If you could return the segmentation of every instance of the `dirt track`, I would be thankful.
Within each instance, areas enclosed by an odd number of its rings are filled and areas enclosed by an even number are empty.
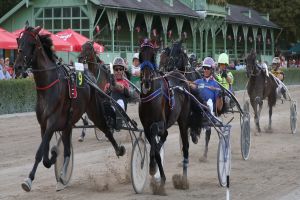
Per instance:
[[[187,191],[175,190],[172,184],[172,174],[181,173],[182,169],[177,166],[182,159],[179,151],[178,132],[178,126],[173,126],[169,131],[169,135],[166,144],[165,168],[167,179],[166,188],[167,196],[153,196],[148,185],[143,195],[135,194],[128,177],[129,173],[130,154],[131,144],[126,142],[128,138],[127,132],[121,132],[117,140],[125,144],[128,153],[123,157],[119,159],[115,156],[112,146],[104,141],[97,141],[92,130],[89,130],[86,139],[83,143],[76,142],[81,130],[73,130],[73,141],[75,160],[73,176],[69,186],[64,190],[59,192],[55,191],[56,182],[53,167],[47,169],[40,163],[33,185],[32,191],[28,193],[21,190],[21,183],[28,175],[33,165],[35,152],[40,142],[39,127],[34,113],[21,114],[0,116],[0,199],[28,199],[32,200],[45,199],[108,199],[112,200],[143,199],[225,199],[226,190],[218,185],[216,158],[218,139],[217,134],[213,131],[209,146],[208,161],[204,163],[198,161],[203,152],[204,142],[203,134],[198,145],[190,144],[190,162],[188,174],[190,187]],[[289,126],[289,102],[282,104],[278,101],[273,114],[273,133],[263,133],[259,136],[254,136],[255,131],[251,107],[251,128],[252,142],[250,160],[242,161],[240,150],[240,139],[239,116],[235,116],[233,123],[232,141],[231,197],[238,200],[254,199],[258,200],[275,199],[285,200],[300,199],[300,131],[298,130],[296,135],[291,135]],[[290,88],[291,96],[300,103],[300,86]],[[261,125],[263,129],[267,126],[268,114],[266,107],[266,101],[264,107],[261,118]],[[130,116],[137,120],[137,104],[130,104],[128,112]],[[238,100],[243,103],[243,93],[238,93]],[[298,114],[298,129],[300,128],[299,123],[299,111]]]

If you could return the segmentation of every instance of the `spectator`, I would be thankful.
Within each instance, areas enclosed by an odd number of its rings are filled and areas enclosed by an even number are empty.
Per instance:
[[[131,74],[131,82],[136,86],[139,88],[140,88],[140,66],[139,57],[139,53],[135,53],[133,57],[132,64],[131,68],[129,70]]]
[[[9,73],[10,77],[12,77],[14,73],[13,67],[10,67],[10,61],[8,57],[6,58],[5,59],[5,65],[4,63],[6,71]]]

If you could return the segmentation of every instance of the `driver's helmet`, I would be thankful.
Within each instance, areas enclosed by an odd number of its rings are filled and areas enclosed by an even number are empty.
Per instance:
[[[224,64],[229,65],[229,56],[225,53],[223,53],[219,55],[218,62],[220,64]]]
[[[215,67],[215,61],[210,57],[206,57],[203,61],[202,67],[203,66],[204,67],[208,67],[214,69]]]
[[[274,57],[272,61],[272,64],[279,64],[280,62],[280,58],[278,57]]]
[[[113,62],[113,67],[118,66],[123,66],[126,71],[127,67],[127,66],[123,58],[119,57],[116,57]]]

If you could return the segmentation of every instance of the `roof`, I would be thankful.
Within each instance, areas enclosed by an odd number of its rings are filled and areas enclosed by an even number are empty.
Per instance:
[[[236,5],[228,4],[229,9],[230,7],[230,12],[231,14],[226,16],[226,22],[230,23],[245,24],[252,25],[263,26],[272,28],[276,28],[280,29],[280,27],[274,23],[268,20],[261,16],[261,14],[255,10],[252,9],[248,7],[240,6]],[[249,9],[251,12],[251,18],[248,18],[250,17],[244,15],[243,13],[249,12]]]
[[[140,2],[136,0],[98,0],[99,4],[94,0],[92,2],[100,6],[106,7],[113,8],[128,10],[135,10],[154,13],[162,14],[175,15],[191,17],[198,18],[200,17],[199,14],[187,6],[182,3],[178,0],[173,0],[173,6],[172,6],[162,1],[164,0],[143,0]]]

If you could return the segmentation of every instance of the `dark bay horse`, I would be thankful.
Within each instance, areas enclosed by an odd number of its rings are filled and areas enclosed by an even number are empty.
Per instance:
[[[39,35],[41,27],[34,28],[26,26],[24,31],[20,35],[18,42],[18,55],[14,67],[17,68],[24,65],[26,69],[31,65],[36,85],[37,96],[36,113],[37,119],[40,125],[42,140],[36,153],[34,165],[27,179],[22,184],[22,188],[26,191],[30,191],[38,165],[43,158],[43,163],[46,168],[50,168],[56,161],[57,153],[56,149],[51,149],[51,157],[49,160],[49,143],[54,132],[58,131],[62,131],[62,140],[64,147],[64,165],[60,179],[61,183],[65,183],[66,171],[70,158],[70,147],[72,131],[72,127],[80,118],[85,111],[88,116],[101,131],[103,131],[114,147],[117,156],[122,156],[125,152],[124,146],[119,146],[115,140],[111,131],[105,121],[104,115],[105,115],[101,102],[105,99],[105,95],[97,94],[95,89],[85,82],[81,87],[77,87],[77,98],[70,95],[69,88],[72,77],[68,74],[68,70],[63,66],[56,66],[56,57],[52,49],[53,44],[49,35]],[[86,70],[83,74],[93,80],[93,76]]]
[[[192,81],[202,78],[201,74],[188,64],[188,57],[184,51],[182,47],[182,40],[174,42],[171,47],[167,47],[162,53],[160,57],[160,68],[167,72],[176,71],[174,70],[178,71],[185,76],[187,80]],[[199,126],[202,120],[199,113],[200,109],[196,103],[191,100],[191,111],[189,119],[189,126],[191,129],[192,141],[197,144],[198,140],[197,135],[200,135],[201,130]],[[205,148],[203,156],[199,161],[207,161],[208,145],[210,140],[211,132],[210,130],[205,132]],[[198,93],[193,93],[197,98],[200,102],[204,103],[198,95]]]
[[[154,194],[159,193],[163,193],[166,179],[162,163],[161,161],[160,150],[166,139],[168,134],[167,129],[173,125],[177,121],[179,126],[183,147],[182,146],[183,156],[183,177],[179,176],[173,176],[173,183],[176,188],[184,189],[188,189],[187,169],[189,158],[188,150],[189,146],[187,130],[187,122],[189,114],[190,104],[189,96],[185,95],[184,93],[172,88],[172,87],[177,86],[184,88],[189,91],[189,88],[185,78],[180,72],[171,72],[165,77],[156,69],[155,58],[156,53],[151,43],[145,40],[141,47],[139,57],[141,65],[141,92],[140,97],[141,101],[139,105],[139,116],[145,132],[146,137],[151,146],[150,153],[150,175],[154,176],[156,169],[156,164],[158,166],[161,178],[160,183],[157,188],[153,187]],[[158,193],[155,189],[159,189]]]
[[[94,50],[93,43],[92,41],[88,41],[82,45],[82,49],[78,57],[78,61],[82,63],[86,63],[88,64],[88,68],[93,75],[95,76],[97,83],[97,84],[101,90],[105,90],[106,88],[107,83],[110,83],[110,71],[104,64],[96,54],[96,51]]]
[[[246,66],[247,76],[249,79],[247,86],[247,91],[250,98],[250,102],[254,111],[254,118],[256,126],[258,132],[261,132],[259,121],[264,99],[268,99],[269,113],[269,120],[268,131],[271,131],[272,118],[272,108],[275,106],[276,102],[276,91],[277,85],[274,79],[271,75],[267,76],[262,69],[256,62],[256,54],[254,51],[250,51],[252,52],[247,56],[246,61]]]

